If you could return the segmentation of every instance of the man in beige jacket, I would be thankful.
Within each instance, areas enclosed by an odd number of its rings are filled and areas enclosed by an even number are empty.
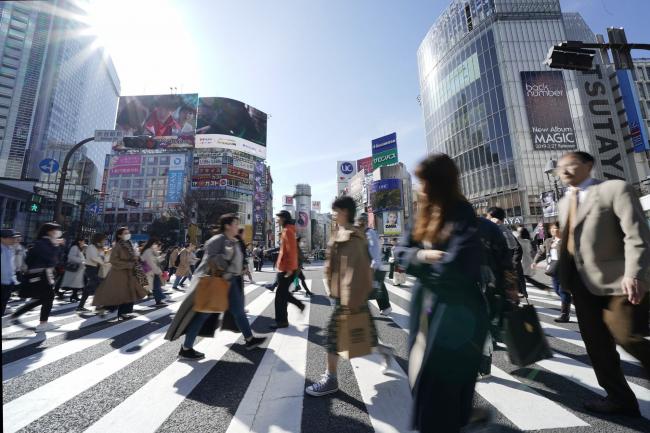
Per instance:
[[[606,398],[585,403],[585,409],[602,414],[640,416],[638,403],[624,376],[616,348],[617,343],[639,360],[650,378],[650,342],[634,330],[635,317],[646,314],[649,307],[648,286],[650,282],[650,232],[639,202],[631,186],[620,180],[600,181],[589,177],[595,160],[587,152],[569,152],[558,161],[557,173],[568,187],[567,192],[559,204],[559,215],[564,241],[561,245],[559,268],[559,275],[562,287],[572,293],[582,337],[599,383],[607,392]]]

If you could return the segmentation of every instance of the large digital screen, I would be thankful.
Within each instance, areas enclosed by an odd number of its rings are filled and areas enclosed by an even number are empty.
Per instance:
[[[402,206],[401,188],[402,184],[400,179],[385,179],[372,182],[371,187],[370,199],[373,212],[378,212],[390,210],[400,210]]]
[[[147,148],[152,149],[193,147],[196,127],[198,100],[198,94],[170,94],[168,95],[148,95],[126,96],[120,97],[116,122],[116,129],[123,132],[125,139],[113,145],[116,150],[131,148]]]
[[[576,150],[577,146],[574,127],[572,122],[563,75],[561,71],[521,71],[522,87],[532,141],[534,150]]]
[[[199,98],[199,104],[197,126],[197,137],[196,148],[221,148],[237,150],[262,158],[266,158],[267,126],[267,114],[247,104],[233,99],[218,97]]]

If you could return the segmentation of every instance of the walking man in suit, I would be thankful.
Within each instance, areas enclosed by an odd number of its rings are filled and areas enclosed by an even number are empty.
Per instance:
[[[587,152],[576,151],[565,154],[558,162],[557,173],[569,189],[559,204],[559,214],[563,237],[560,253],[559,274],[561,285],[573,294],[580,331],[599,383],[607,393],[607,398],[584,403],[586,409],[600,414],[640,416],[638,403],[624,376],[616,348],[617,343],[639,360],[650,378],[650,342],[634,330],[635,318],[650,307],[648,289],[650,281],[650,231],[644,217],[640,203],[631,186],[620,180],[601,181],[589,177],[595,161]]]

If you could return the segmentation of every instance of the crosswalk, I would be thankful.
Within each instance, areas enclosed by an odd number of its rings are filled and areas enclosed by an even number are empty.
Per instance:
[[[253,331],[270,337],[262,350],[245,351],[241,334],[219,331],[213,339],[200,339],[195,347],[207,356],[200,362],[179,361],[176,356],[181,342],[164,341],[165,333],[185,294],[173,293],[174,302],[162,308],[155,308],[152,301],[137,303],[132,320],[116,322],[114,317],[78,316],[71,305],[57,302],[51,319],[62,325],[58,330],[36,335],[31,328],[38,323],[38,311],[26,315],[19,326],[3,320],[3,432],[139,432],[214,431],[231,433],[250,432],[322,432],[343,431],[408,432],[411,396],[408,382],[406,337],[413,277],[399,288],[387,281],[392,307],[391,317],[381,316],[374,300],[370,303],[381,342],[394,347],[397,354],[386,374],[382,373],[379,354],[340,362],[339,393],[319,399],[304,395],[304,387],[319,378],[325,367],[324,340],[331,307],[319,269],[309,270],[307,284],[315,295],[310,298],[297,294],[307,305],[303,312],[289,306],[290,327],[272,332],[267,329],[272,322],[274,294],[256,283],[245,286],[246,306]],[[542,325],[555,356],[524,369],[509,364],[505,350],[495,351],[491,376],[477,382],[475,404],[492,409],[497,423],[520,431],[650,431],[650,386],[638,361],[620,349],[625,375],[639,400],[643,419],[608,419],[594,417],[580,408],[581,399],[602,395],[575,322],[557,325],[552,319],[558,314],[559,303],[554,294],[529,286],[530,300],[537,308]]]

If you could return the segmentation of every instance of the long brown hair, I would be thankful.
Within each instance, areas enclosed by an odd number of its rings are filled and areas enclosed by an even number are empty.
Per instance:
[[[457,202],[466,200],[460,190],[458,169],[453,161],[447,154],[435,153],[429,156],[418,165],[415,174],[422,184],[422,189],[418,199],[418,216],[412,234],[415,241],[427,241],[434,243],[445,241],[450,235],[449,229],[445,226],[450,210]]]

